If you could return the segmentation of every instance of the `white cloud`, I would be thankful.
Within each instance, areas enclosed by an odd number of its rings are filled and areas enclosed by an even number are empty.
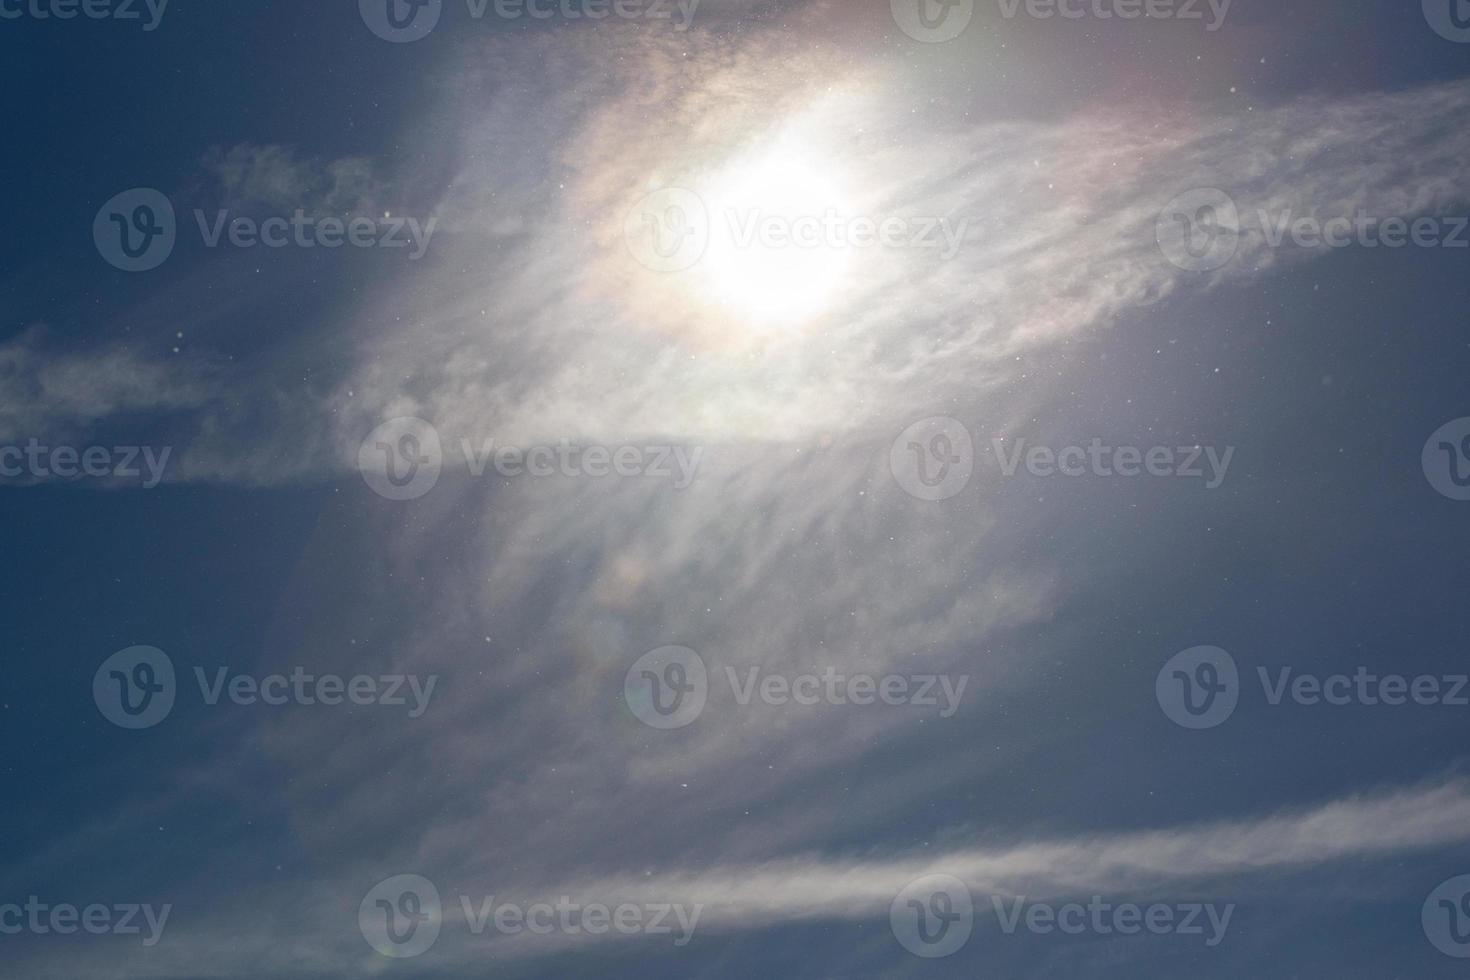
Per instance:
[[[203,165],[219,184],[219,207],[236,211],[260,209],[289,216],[300,208],[310,215],[376,212],[384,189],[382,182],[375,176],[372,162],[364,158],[345,158],[329,161],[302,159],[291,148],[275,145],[256,145],[246,143],[227,148],[214,147],[204,155]]]

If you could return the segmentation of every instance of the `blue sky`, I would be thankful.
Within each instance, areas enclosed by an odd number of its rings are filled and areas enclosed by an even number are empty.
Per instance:
[[[581,2],[530,14],[455,0],[132,4],[139,17],[54,17],[50,0],[0,0],[9,235],[0,236],[0,489],[9,555],[0,585],[8,637],[0,695],[0,976],[25,978],[646,977],[1454,977],[1470,949],[1470,788],[1464,764],[1469,467],[1470,32],[1450,2],[1163,3],[1136,20],[1128,0],[1039,4],[938,0],[634,3],[595,21]],[[1119,906],[1168,918],[1159,929],[1120,930]],[[50,916],[97,906],[95,934]]]

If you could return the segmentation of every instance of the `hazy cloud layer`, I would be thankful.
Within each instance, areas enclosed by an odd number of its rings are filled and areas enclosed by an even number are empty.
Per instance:
[[[904,110],[904,64],[883,60],[859,63],[775,29],[680,36],[614,29],[477,45],[454,75],[465,80],[406,139],[449,148],[450,181],[430,194],[419,176],[388,176],[364,160],[309,161],[282,147],[240,145],[205,157],[228,205],[354,212],[408,199],[441,222],[424,261],[377,268],[360,307],[305,329],[353,365],[339,381],[294,391],[264,354],[235,371],[282,389],[274,427],[292,427],[292,443],[241,457],[242,432],[231,431],[227,453],[207,433],[232,430],[228,417],[202,403],[198,445],[181,446],[175,476],[261,483],[352,469],[361,438],[382,419],[412,413],[431,419],[452,439],[496,437],[501,443],[663,437],[689,441],[802,440],[833,431],[896,433],[912,415],[956,395],[980,397],[1014,386],[1013,357],[1080,335],[1184,289],[1222,288],[1314,251],[1268,246],[1255,213],[1318,217],[1454,215],[1470,197],[1465,169],[1470,91],[1464,84],[1333,101],[1319,98],[1214,117],[1128,110],[1056,123],[966,123],[917,117]],[[626,219],[643,194],[671,185],[701,193],[713,208],[760,205],[721,196],[726,171],[773,153],[819,160],[824,182],[856,189],[836,202],[853,216],[940,216],[969,230],[948,262],[932,249],[851,249],[823,307],[776,331],[737,305],[710,304],[709,261],[681,273],[655,273],[636,263],[623,238]],[[1232,195],[1247,226],[1234,260],[1210,274],[1184,271],[1166,261],[1155,238],[1159,212],[1176,193],[1218,187]],[[142,380],[129,403],[194,404],[195,365],[133,354],[114,386]],[[75,397],[34,376],[41,365],[12,357],[10,383],[33,392],[25,406],[8,397],[9,414],[34,429],[73,411]],[[154,302],[150,317],[160,329],[188,321]],[[199,307],[184,282],[174,288],[179,306]],[[96,410],[123,407],[101,394]]]

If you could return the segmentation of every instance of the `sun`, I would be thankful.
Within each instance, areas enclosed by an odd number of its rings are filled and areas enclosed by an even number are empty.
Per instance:
[[[787,329],[809,321],[834,306],[852,274],[853,250],[832,230],[850,218],[850,198],[836,163],[793,134],[730,162],[708,181],[704,194],[710,225],[709,243],[695,285],[707,303],[719,307],[755,331]]]

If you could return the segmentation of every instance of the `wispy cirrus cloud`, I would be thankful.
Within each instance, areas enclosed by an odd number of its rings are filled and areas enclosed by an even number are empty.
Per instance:
[[[487,876],[450,865],[419,869],[436,882],[444,902],[444,929],[433,949],[420,959],[396,964],[398,970],[425,976],[466,969],[490,958],[533,958],[617,941],[617,935],[561,932],[549,935],[472,933],[459,896],[470,896],[472,910],[489,895],[508,903],[675,904],[699,910],[697,934],[718,936],[774,926],[837,920],[886,920],[891,902],[915,879],[935,873],[960,878],[985,910],[984,897],[1061,900],[1100,895],[1113,902],[1252,895],[1253,879],[1353,863],[1354,893],[1361,897],[1400,887],[1390,864],[1427,849],[1470,843],[1470,790],[1459,780],[1346,798],[1291,812],[1219,823],[913,854],[794,858],[741,865],[718,863],[697,869],[539,881],[512,867]],[[248,901],[255,909],[266,903],[279,913],[268,921],[221,898],[147,954],[117,944],[100,956],[78,952],[16,961],[39,977],[111,975],[108,970],[144,968],[157,977],[273,975],[302,976],[352,963],[370,973],[384,966],[356,935],[356,901],[375,881],[362,874],[253,892]]]
[[[897,60],[850,61],[839,48],[796,42],[796,31],[695,32],[678,38],[628,29],[478,42],[444,70],[463,82],[403,140],[439,148],[435,167],[451,175],[439,186],[359,160],[311,161],[283,147],[242,145],[205,158],[228,200],[279,207],[308,200],[328,209],[364,207],[397,197],[425,203],[441,221],[429,263],[379,271],[359,306],[310,326],[307,334],[349,360],[336,383],[290,396],[281,423],[316,435],[250,457],[257,473],[238,466],[238,432],[226,456],[208,439],[182,449],[177,476],[263,483],[351,469],[361,438],[387,416],[421,414],[452,432],[493,433],[506,442],[662,437],[717,442],[886,429],[930,403],[1014,391],[1013,358],[1077,338],[1187,290],[1231,287],[1286,261],[1322,253],[1271,247],[1259,228],[1247,228],[1233,261],[1208,274],[1178,269],[1159,251],[1159,212],[1180,192],[1212,186],[1228,192],[1246,217],[1262,210],[1316,216],[1452,214],[1470,199],[1464,168],[1470,89],[1460,82],[1412,92],[1309,99],[1211,116],[1165,109],[1128,110],[1042,123],[931,119],[905,110],[905,65]],[[706,269],[657,274],[637,264],[623,240],[628,214],[649,190],[679,185],[719,203],[724,171],[784,143],[795,141],[851,192],[842,203],[855,215],[941,215],[968,227],[961,248],[946,262],[932,249],[857,253],[827,307],[792,328],[772,332],[708,296]],[[164,391],[192,368],[178,360],[143,363]],[[297,368],[298,357],[272,365],[264,353],[244,369],[254,381]],[[814,26],[823,10],[803,7],[784,14],[790,24]],[[184,283],[173,291],[177,304],[198,307]],[[217,415],[199,426],[209,432],[228,424]]]
[[[258,209],[289,214],[299,209],[313,215],[320,213],[337,214],[371,212],[377,209],[385,188],[383,183],[375,174],[372,162],[363,156],[321,161],[303,158],[289,147],[243,143],[228,147],[213,147],[204,154],[201,162],[206,172],[216,180],[220,208],[248,211]]]
[[[212,398],[207,371],[194,364],[183,368],[118,343],[77,350],[62,347],[45,326],[35,325],[0,345],[0,439],[21,440],[33,437],[50,440],[91,432],[98,422],[116,416],[200,411]]]

